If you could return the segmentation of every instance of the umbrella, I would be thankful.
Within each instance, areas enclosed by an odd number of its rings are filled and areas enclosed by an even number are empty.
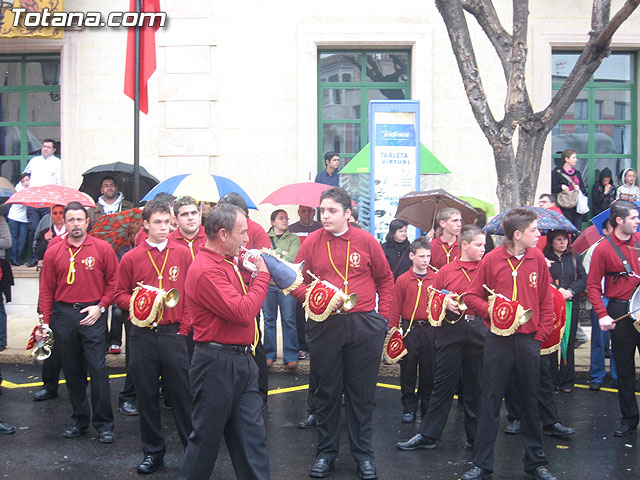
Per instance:
[[[111,244],[116,252],[122,247],[132,246],[136,234],[141,227],[142,223],[142,210],[137,208],[101,216],[96,223],[90,232],[91,235],[104,240]]]
[[[602,238],[595,225],[591,225],[584,230],[573,242],[571,245],[571,249],[576,252],[580,254],[584,253],[588,248],[594,244],[600,239]]]
[[[12,195],[6,203],[9,204],[21,204],[35,208],[52,207],[56,205],[66,205],[72,201],[76,201],[86,207],[95,207],[95,203],[87,194],[71,188],[52,184],[43,186],[31,187],[25,189]]]
[[[596,227],[599,233],[603,236],[602,228],[603,223],[604,225],[605,220],[609,218],[610,214],[610,209],[607,209],[595,216],[590,220]],[[640,208],[640,201],[634,201],[633,203]],[[640,231],[640,224],[637,230]]]
[[[143,197],[140,201],[147,201],[152,199],[159,193],[166,193],[177,196],[189,195],[199,201],[204,201],[217,203],[225,194],[235,192],[242,196],[246,203],[248,208],[257,209],[255,204],[239,185],[225,177],[214,175],[195,173],[193,174],[184,174],[171,177],[161,182]]]
[[[561,214],[547,208],[527,206],[522,208],[533,210],[538,214],[538,228],[540,231],[545,233],[550,230],[565,230],[569,232],[578,232],[577,228],[565,217]],[[483,229],[486,233],[498,235],[504,235],[502,223],[505,214],[511,210],[507,210],[495,216]]]
[[[458,209],[461,212],[463,224],[472,224],[477,217],[477,213],[473,206],[465,201],[455,197],[442,189],[436,189],[427,191],[419,192],[414,191],[400,197],[395,217],[405,221],[412,225],[417,227],[424,231],[428,231],[434,228],[434,224],[437,213],[442,210],[449,207]]]
[[[465,201],[471,205],[475,208],[484,211],[487,217],[491,217],[495,215],[495,209],[493,204],[487,201],[482,200],[474,197],[461,196],[456,197]]]
[[[315,208],[320,206],[320,197],[323,192],[332,188],[330,185],[312,182],[303,182],[284,186],[276,190],[266,197],[260,204],[264,204],[268,203],[274,205],[302,205]],[[358,206],[355,202],[351,201],[353,206]]]
[[[0,198],[8,198],[12,196],[15,192],[15,189],[12,183],[7,179],[3,177],[0,177]]]
[[[115,178],[119,191],[123,193],[124,198],[128,200],[132,200],[133,188],[133,165],[122,162],[115,162],[113,163],[98,165],[88,170],[83,173],[83,181],[80,190],[87,193],[93,198],[97,200],[100,194],[100,190],[102,179],[106,176],[111,176]],[[160,182],[154,177],[144,168],[140,167],[139,173],[140,183],[140,195],[143,196]]]

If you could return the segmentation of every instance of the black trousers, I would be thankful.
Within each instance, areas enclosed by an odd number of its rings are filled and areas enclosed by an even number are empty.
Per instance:
[[[124,318],[123,311],[118,307],[115,304],[111,306],[111,319],[109,331],[107,337],[107,342],[108,346],[115,345],[122,346],[122,334],[123,330]]]
[[[258,334],[259,336],[255,351],[255,355],[253,355],[254,360],[258,368],[258,385],[260,394],[264,404],[266,405],[268,393],[268,368],[266,362],[266,353],[262,341],[262,332],[259,327],[260,323],[260,317],[259,314],[256,320],[258,327]]]
[[[316,419],[319,438],[317,446],[317,457],[332,460],[337,456],[339,450],[341,421],[341,395],[344,387],[346,400],[345,411],[351,452],[356,461],[373,460],[374,456],[372,444],[372,418],[375,402],[376,384],[386,329],[386,320],[375,311],[333,315],[322,322],[307,322],[307,341],[317,379],[317,386],[315,391],[316,405]]]
[[[555,399],[555,388],[552,374],[556,359],[557,353],[555,353],[540,356],[540,376],[537,396],[540,419],[543,427],[549,426],[561,421],[560,420]],[[509,383],[505,398],[505,402],[508,412],[507,417],[510,421],[519,420],[521,417],[521,395],[514,378]]]
[[[469,321],[463,318],[454,325],[444,322],[441,327],[435,328],[436,336],[435,367],[434,384],[426,415],[422,420],[419,433],[426,437],[436,440],[441,438],[453,401],[453,396],[458,386],[461,374],[464,394],[463,401],[465,416],[465,430],[467,439],[471,444],[475,442],[480,403],[483,349],[488,330],[481,317],[475,317]]]
[[[130,341],[131,330],[133,325],[129,319],[129,315],[128,311],[121,311],[124,318],[123,324],[125,333],[125,348],[126,354],[125,358],[126,374],[125,381],[122,389],[119,394],[119,405],[125,402],[134,403],[136,400],[136,393],[129,367],[131,358]]]
[[[542,447],[542,431],[539,420],[537,395],[540,367],[540,342],[533,339],[533,334],[515,334],[503,337],[488,332],[484,349],[482,381],[483,387],[480,413],[473,456],[473,463],[478,466],[493,471],[494,463],[493,449],[499,427],[502,399],[506,392],[509,381],[515,380],[521,394],[521,435],[525,453],[523,460],[525,471],[532,471],[537,467],[548,463]]]
[[[51,355],[43,361],[42,368],[42,377],[44,384],[43,388],[50,392],[57,392],[59,383],[60,372],[62,368],[62,361],[60,353],[60,348],[54,344]],[[55,341],[55,334],[54,336],[54,343]]]
[[[145,455],[163,456],[166,450],[161,420],[161,408],[158,392],[161,376],[166,398],[170,403],[178,434],[185,448],[191,429],[191,400],[189,378],[189,364],[185,336],[177,334],[178,324],[148,328],[132,326],[130,344],[131,348],[130,369],[137,396],[142,446]]]
[[[611,341],[618,377],[618,397],[622,416],[621,423],[625,425],[637,426],[639,421],[639,412],[635,394],[635,355],[636,349],[640,350],[640,333],[634,328],[632,319],[628,317],[617,322],[615,329],[611,331]],[[610,299],[607,310],[610,316],[616,318],[628,312],[627,302],[622,303]]]
[[[399,361],[400,369],[401,400],[403,407],[403,413],[409,413],[416,412],[419,401],[423,412],[427,409],[433,385],[435,363],[434,358],[435,330],[426,320],[414,321],[410,330],[403,339],[407,354]],[[402,330],[406,332],[410,324],[409,320],[401,319]],[[418,390],[416,395],[416,380],[418,384]]]
[[[262,417],[262,401],[258,386],[258,373],[256,364],[250,352],[243,352],[204,343],[196,343],[189,374],[191,382],[193,401],[193,427],[183,461],[179,478],[183,480],[196,480],[209,479],[214,468],[222,439],[224,437],[237,479],[255,479],[266,480],[270,478],[265,426]]]
[[[80,313],[81,306],[76,309],[69,304],[54,302],[51,321],[51,328],[54,333],[55,347],[60,349],[62,365],[73,410],[72,419],[72,424],[82,429],[88,428],[90,421],[98,432],[114,429],[114,422],[109,383],[105,362],[106,342],[106,328],[107,320],[106,311],[92,326],[80,326],[79,321],[86,317],[86,313]],[[87,383],[87,372],[91,379],[91,409],[86,395]]]

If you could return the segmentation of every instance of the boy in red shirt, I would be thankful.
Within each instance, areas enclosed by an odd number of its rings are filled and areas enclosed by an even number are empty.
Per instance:
[[[395,443],[398,449],[405,450],[414,450],[420,448],[433,449],[440,438],[444,429],[459,379],[462,373],[465,414],[465,427],[468,446],[473,446],[475,439],[481,387],[481,374],[483,349],[488,329],[483,321],[487,311],[468,308],[464,311],[460,311],[458,303],[453,298],[449,298],[447,306],[447,316],[440,327],[435,328],[436,343],[434,383],[427,414],[423,416],[419,433],[407,441]],[[485,250],[485,234],[475,225],[467,225],[462,230],[460,236],[461,256],[441,269],[435,276],[434,287],[440,290],[445,289],[460,295],[466,293],[476,273]]]
[[[454,208],[445,208],[438,213],[436,217],[436,223],[443,232],[431,241],[431,259],[430,264],[437,269],[453,261],[460,256],[460,249],[458,243],[458,236],[460,233],[462,225],[462,219],[460,211]]]
[[[427,321],[427,311],[429,287],[434,281],[435,274],[428,269],[432,251],[425,237],[421,237],[412,242],[409,249],[409,257],[413,265],[411,269],[399,276],[394,287],[389,328],[398,327],[403,333],[403,340],[407,353],[400,361],[401,400],[403,405],[402,422],[411,423],[415,421],[418,402],[424,418],[429,402],[433,381],[434,349],[434,329]],[[416,395],[415,388],[418,377],[418,391]]]
[[[484,286],[532,311],[531,318],[512,334],[503,336],[488,332],[485,344],[483,362],[481,406],[473,455],[473,467],[462,476],[461,480],[475,480],[489,478],[493,472],[494,462],[493,450],[500,419],[500,408],[509,380],[516,381],[522,394],[522,413],[521,430],[524,449],[524,473],[527,478],[555,480],[554,476],[546,469],[547,461],[542,444],[542,431],[539,419],[537,387],[539,382],[540,358],[540,346],[551,330],[553,323],[551,276],[544,256],[541,251],[535,248],[540,235],[535,211],[523,208],[515,208],[506,213],[503,222],[507,242],[489,253],[481,262],[464,299],[470,309],[488,312],[487,291]]]

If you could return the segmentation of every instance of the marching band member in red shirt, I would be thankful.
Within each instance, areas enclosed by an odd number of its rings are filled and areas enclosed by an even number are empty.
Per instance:
[[[61,350],[62,365],[73,410],[71,425],[64,432],[65,438],[73,438],[85,433],[91,422],[99,433],[100,443],[111,443],[115,440],[113,414],[109,384],[105,361],[107,309],[111,304],[114,295],[118,263],[114,250],[108,243],[87,234],[88,222],[87,212],[80,203],[72,202],[64,208],[64,218],[67,236],[49,247],[45,253],[40,283],[39,309],[45,324],[50,324],[54,333],[55,347]],[[86,373],[91,377],[91,411],[86,394]]]
[[[502,246],[491,251],[481,262],[464,299],[471,311],[488,312],[487,293],[484,284],[493,291],[519,303],[522,308],[532,310],[531,318],[509,335],[503,336],[488,332],[485,344],[482,371],[482,398],[473,454],[473,467],[462,476],[462,480],[486,479],[492,474],[494,465],[493,448],[500,420],[500,407],[510,379],[517,381],[522,397],[522,409],[521,432],[525,450],[524,463],[525,477],[534,479],[551,480],[556,478],[545,468],[548,463],[542,447],[542,431],[539,419],[537,387],[539,382],[540,360],[540,346],[551,330],[553,323],[551,277],[544,255],[535,247],[540,235],[537,225],[537,217],[534,211],[522,208],[515,208],[506,213],[503,222],[507,242]]]
[[[197,255],[187,275],[186,287],[186,300],[193,316],[194,338],[196,345],[190,369],[193,394],[193,428],[185,454],[179,478],[183,480],[210,478],[223,436],[232,459],[236,477],[242,479],[270,479],[265,427],[261,413],[263,405],[258,387],[258,370],[251,353],[256,340],[255,319],[266,298],[270,277],[263,259],[259,257],[257,261],[257,273],[249,286],[245,285],[235,261],[242,245],[248,241],[246,218],[242,209],[234,205],[219,204],[210,211],[205,223],[207,242]]]
[[[166,202],[152,200],[143,209],[143,224],[148,233],[147,239],[141,244],[125,254],[120,263],[115,301],[122,310],[128,310],[132,318],[137,315],[135,306],[130,308],[132,294],[139,283],[167,291],[175,287],[181,297],[174,308],[164,308],[148,326],[131,325],[130,349],[127,353],[130,357],[128,367],[137,395],[142,448],[144,453],[144,458],[137,468],[138,473],[146,474],[153,473],[163,464],[163,458],[166,451],[161,421],[161,409],[158,393],[161,377],[166,396],[171,406],[179,437],[185,447],[191,430],[191,400],[188,374],[189,362],[187,351],[186,336],[190,328],[191,318],[184,296],[184,282],[192,259],[188,248],[168,238],[170,230],[171,212]]]
[[[442,231],[441,235],[433,239],[431,243],[431,257],[430,264],[434,267],[438,269],[459,257],[460,253],[460,248],[458,244],[458,236],[460,233],[462,225],[462,220],[460,211],[454,208],[446,208],[437,213],[436,219],[436,223]]]
[[[400,359],[401,400],[403,405],[402,422],[411,423],[415,421],[417,408],[419,402],[424,416],[428,405],[433,383],[434,357],[434,329],[427,320],[427,311],[429,292],[429,286],[433,283],[435,275],[428,267],[431,253],[429,244],[426,238],[418,238],[409,246],[409,258],[413,266],[397,278],[394,288],[389,328],[400,328],[403,333],[403,343],[408,353]],[[418,378],[418,393],[414,390]]]
[[[443,322],[441,327],[435,327],[436,344],[434,383],[428,407],[428,412],[423,417],[418,434],[407,441],[395,443],[398,449],[405,450],[414,450],[418,448],[433,449],[436,445],[436,441],[440,439],[445,426],[461,373],[463,382],[465,417],[465,428],[468,445],[473,446],[475,439],[480,398],[483,348],[488,329],[484,323],[484,318],[487,314],[486,310],[474,310],[469,308],[461,312],[458,303],[450,297],[447,304],[448,316]],[[444,289],[459,295],[466,293],[475,275],[485,250],[486,235],[476,225],[466,225],[462,230],[460,236],[461,256],[454,261],[442,267],[435,276],[434,287],[439,290]]]
[[[177,220],[178,228],[169,234],[169,239],[181,244],[186,245],[189,249],[193,260],[196,254],[206,241],[206,237],[203,226],[201,224],[201,213],[196,200],[189,196],[184,196],[177,198],[173,205],[174,214]]]
[[[349,226],[352,201],[345,189],[335,187],[322,193],[320,208],[323,229],[311,233],[298,251],[296,262],[305,261],[305,269],[341,289],[347,294],[355,293],[359,296],[356,305],[346,313],[332,315],[322,322],[307,321],[306,332],[312,361],[311,369],[317,377],[316,400],[316,414],[319,437],[315,462],[309,476],[316,478],[326,477],[332,469],[338,452],[340,439],[341,393],[345,390],[348,429],[352,454],[358,465],[358,475],[364,479],[377,478],[372,443],[372,418],[379,365],[392,301],[393,276],[380,245],[367,231]],[[299,299],[304,298],[307,287],[305,283],[291,293]],[[376,313],[376,296],[379,310]]]
[[[602,330],[611,330],[611,340],[618,376],[618,398],[622,416],[620,428],[614,431],[614,436],[621,437],[636,434],[639,420],[639,412],[635,394],[635,363],[634,358],[636,349],[640,349],[640,334],[634,326],[634,320],[630,315],[614,323],[612,319],[620,317],[630,312],[629,301],[640,283],[640,235],[636,233],[640,221],[638,217],[638,208],[633,202],[619,200],[611,204],[610,221],[615,230],[596,247],[592,255],[587,282],[588,297],[598,318]],[[606,309],[602,300],[603,295],[610,300]],[[601,285],[604,277],[604,293]]]

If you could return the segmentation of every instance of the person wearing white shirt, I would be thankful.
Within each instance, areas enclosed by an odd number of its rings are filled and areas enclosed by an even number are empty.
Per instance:
[[[8,253],[11,265],[15,266],[19,266],[23,264],[22,259],[28,235],[28,231],[27,206],[14,203],[11,207],[7,216],[12,239],[12,246]],[[15,187],[16,193],[30,186],[30,179],[31,177],[29,173],[23,173],[20,178],[20,182]]]
[[[31,187],[48,185],[52,184],[57,185],[61,185],[61,160],[53,154],[56,152],[54,139],[46,139],[42,142],[41,155],[33,157],[26,166],[23,173],[31,173]],[[41,218],[49,212],[49,208],[39,208],[27,207],[27,215],[29,227],[28,236],[29,245],[33,243],[36,228]],[[37,261],[34,251],[30,261],[26,266],[33,267],[37,265]]]

